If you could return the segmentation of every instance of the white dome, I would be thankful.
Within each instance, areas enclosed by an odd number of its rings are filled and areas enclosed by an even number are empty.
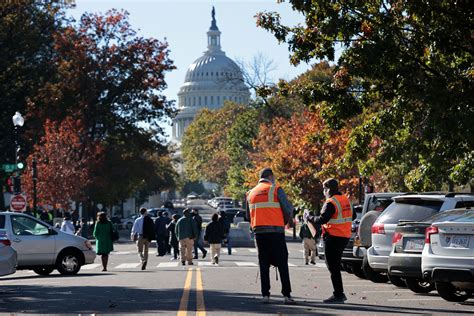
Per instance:
[[[178,104],[179,112],[173,121],[173,127],[172,136],[175,141],[180,141],[185,129],[192,121],[197,113],[203,108],[217,109],[223,106],[225,101],[231,101],[242,104],[248,104],[250,96],[249,90],[244,81],[241,69],[233,60],[227,57],[220,47],[220,32],[217,27],[213,10],[213,18],[211,26],[207,33],[208,39],[208,48],[204,55],[195,60],[188,68],[185,78],[184,84],[182,85],[178,94]]]

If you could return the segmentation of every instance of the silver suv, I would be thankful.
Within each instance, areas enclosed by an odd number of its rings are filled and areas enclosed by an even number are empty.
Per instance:
[[[392,239],[395,229],[400,221],[418,221],[428,217],[438,212],[458,208],[465,207],[465,202],[470,201],[474,201],[474,195],[467,193],[450,193],[446,194],[436,193],[422,193],[418,194],[411,194],[394,197],[394,203],[387,207],[381,215],[377,219],[372,228],[372,246],[368,249],[367,254],[368,263],[373,270],[383,272],[387,272],[388,268],[388,259],[392,249]],[[389,276],[390,280],[396,285],[403,283],[399,278]]]
[[[38,274],[43,275],[48,275],[56,268],[61,274],[68,275],[72,275],[78,273],[82,265],[94,263],[96,255],[89,241],[81,237],[65,233],[27,214],[12,212],[0,212],[0,229],[5,230],[11,243],[12,248],[16,250],[17,254],[17,269],[31,269]]]

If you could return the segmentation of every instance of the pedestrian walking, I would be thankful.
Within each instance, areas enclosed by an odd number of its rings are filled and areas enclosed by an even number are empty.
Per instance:
[[[341,259],[343,251],[351,235],[351,228],[352,220],[356,218],[356,214],[352,209],[349,199],[339,191],[338,180],[331,178],[323,182],[323,190],[326,200],[322,208],[320,216],[312,216],[306,211],[304,215],[304,220],[315,225],[322,225],[323,233],[323,240],[325,244],[325,259],[328,270],[329,270],[334,291],[332,296],[322,302],[327,303],[343,303],[348,299],[344,293],[341,272]]]
[[[173,258],[170,260],[177,260],[179,253],[179,242],[178,240],[175,232],[176,224],[179,218],[179,214],[173,214],[172,216],[172,220],[166,227],[170,237],[169,238],[169,243],[173,250]]]
[[[148,216],[146,208],[140,208],[140,217],[137,218],[134,223],[131,232],[131,239],[136,242],[138,253],[141,263],[141,269],[144,270],[146,269],[148,258],[149,245],[152,240],[155,239],[154,227],[153,220]]]
[[[170,235],[170,233],[167,228],[166,233],[166,237],[165,241],[166,253],[170,255],[171,255]],[[164,211],[163,213],[163,217],[164,217],[166,222],[166,226],[170,225],[169,224],[172,220],[169,216],[168,212]]]
[[[303,222],[300,229],[299,233],[299,237],[302,239],[304,250],[304,259],[305,265],[309,265],[309,262],[314,265],[317,263],[315,262],[317,253],[315,235],[314,237],[312,233],[306,222]],[[314,217],[314,212],[310,211],[309,214]]]
[[[94,228],[93,235],[96,241],[95,246],[97,255],[100,255],[103,268],[102,271],[107,271],[108,258],[111,251],[113,251],[113,243],[112,236],[113,226],[111,222],[107,218],[106,213],[100,211],[97,215],[97,220]]]
[[[66,213],[63,219],[60,230],[66,233],[74,235],[75,231],[75,229],[74,225],[71,220],[71,217],[69,213]]]
[[[232,246],[230,234],[231,220],[229,215],[223,210],[222,210],[218,212],[219,216],[219,221],[223,227],[224,233],[224,238],[223,242],[226,244],[228,252],[228,256],[232,254]]]
[[[200,251],[201,250],[203,259],[206,257],[207,253],[206,249],[203,246],[201,242],[202,226],[202,218],[199,214],[197,209],[192,209],[192,217],[195,222],[196,222],[197,230],[197,235],[196,239],[194,243],[194,259],[198,259],[198,247]]]
[[[158,213],[158,217],[156,219],[154,223],[154,229],[156,237],[156,240],[157,252],[156,256],[164,256],[167,252],[167,239],[169,238],[167,228],[166,230],[166,226],[169,222],[168,219],[163,216],[163,211],[159,211]]]
[[[205,229],[204,240],[208,242],[210,246],[211,256],[211,264],[218,264],[220,255],[221,245],[222,241],[224,237],[224,232],[222,224],[218,221],[219,217],[217,213],[214,213],[211,218],[211,222],[207,225]]]
[[[263,303],[270,303],[270,265],[277,267],[279,272],[282,286],[281,292],[284,298],[284,304],[292,305],[296,303],[291,297],[291,288],[288,265],[288,252],[285,237],[285,226],[289,221],[293,211],[293,207],[288,200],[284,191],[279,185],[275,184],[275,180],[273,172],[270,168],[264,168],[260,173],[260,179],[257,185],[246,194],[247,204],[246,202],[247,216],[251,222],[251,228],[255,234],[255,238],[258,251],[261,283],[261,292],[263,299]]]
[[[187,260],[188,265],[193,265],[193,256],[192,252],[193,250],[194,240],[197,236],[197,227],[196,223],[192,218],[190,212],[192,211],[188,208],[183,210],[183,216],[177,221],[175,229],[176,236],[179,241],[180,247],[180,252],[181,262],[184,266]]]
[[[89,239],[90,235],[90,227],[87,221],[83,216],[80,220],[79,227],[77,231],[76,230],[76,235]]]

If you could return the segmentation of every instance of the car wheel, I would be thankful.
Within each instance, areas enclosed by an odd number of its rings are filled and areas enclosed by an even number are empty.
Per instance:
[[[41,268],[37,268],[33,269],[34,272],[39,275],[46,276],[50,274],[54,271],[54,267],[39,267]]]
[[[389,280],[392,284],[393,285],[398,286],[396,287],[406,288],[407,286],[403,278],[402,278],[398,276],[394,276],[387,273],[388,278]]]
[[[412,291],[416,293],[428,293],[435,289],[435,285],[432,283],[424,280],[420,278],[410,277],[406,277],[405,280],[407,287]]]
[[[362,279],[366,279],[366,277],[362,268],[362,265],[360,264],[352,264],[352,270],[355,276]]]
[[[444,299],[451,302],[463,302],[469,298],[471,294],[471,292],[466,290],[459,289],[449,282],[435,282],[435,285],[439,295]]]
[[[60,253],[60,254],[57,260],[57,268],[60,273],[64,275],[74,275],[78,273],[81,267],[81,262],[80,257],[77,252],[73,251],[65,251],[67,252]]]
[[[373,282],[378,283],[384,283],[388,281],[388,280],[387,276],[378,271],[373,270],[369,265],[367,255],[365,255],[363,259],[362,269],[367,279]]]

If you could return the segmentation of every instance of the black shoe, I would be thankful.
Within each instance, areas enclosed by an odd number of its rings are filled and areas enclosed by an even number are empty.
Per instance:
[[[310,262],[312,265],[316,265],[316,262],[315,261],[311,261]]]
[[[205,251],[202,256],[203,260],[206,256],[207,254],[207,251]]]
[[[193,259],[198,259],[198,256],[194,256]]]
[[[216,256],[214,258],[215,263],[218,264],[219,262],[219,258],[220,257]]]
[[[193,265],[193,262],[189,262],[188,265]]]
[[[185,266],[185,261],[182,261],[182,265]]]
[[[335,296],[333,295],[327,299],[323,300],[323,303],[344,303],[347,299],[347,298],[343,293],[342,296]]]
[[[141,270],[145,270],[146,269],[147,261],[143,261],[145,262],[142,262]]]
[[[308,265],[308,262],[305,262],[305,265]]]

